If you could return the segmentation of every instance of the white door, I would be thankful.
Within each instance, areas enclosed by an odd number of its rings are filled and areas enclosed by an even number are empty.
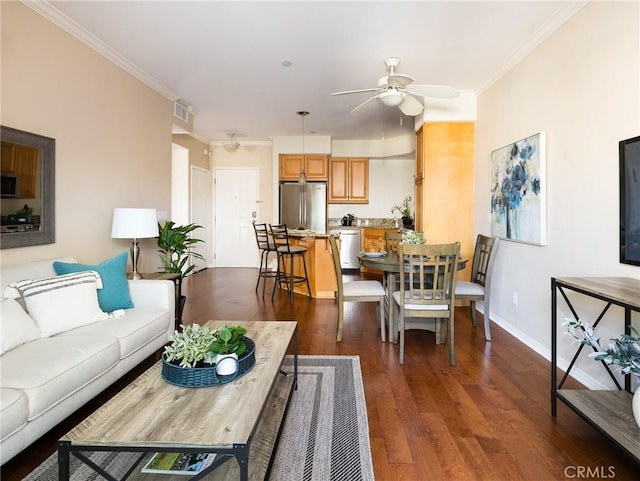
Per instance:
[[[191,263],[196,265],[194,272],[204,269],[209,265],[213,265],[212,260],[213,251],[211,248],[210,236],[211,229],[209,199],[209,171],[196,166],[191,166],[191,186],[190,213],[191,223],[199,225],[204,228],[198,229],[192,233],[193,238],[201,239],[205,242],[195,244],[193,250],[203,256],[204,260],[196,258],[191,258]]]
[[[258,251],[252,221],[258,218],[259,180],[259,170],[254,168],[238,169],[215,168],[215,267],[258,267]]]

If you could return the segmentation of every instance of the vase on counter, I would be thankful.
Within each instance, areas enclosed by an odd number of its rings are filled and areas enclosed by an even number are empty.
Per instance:
[[[413,221],[411,217],[409,217],[403,216],[402,219],[403,227],[407,229],[409,229],[413,228]]]

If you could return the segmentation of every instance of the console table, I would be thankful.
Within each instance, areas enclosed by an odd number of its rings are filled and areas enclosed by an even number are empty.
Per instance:
[[[588,277],[575,278],[551,278],[552,297],[551,314],[552,325],[551,356],[551,415],[556,416],[558,398],[586,421],[604,434],[634,459],[640,462],[640,430],[633,417],[631,405],[632,399],[630,380],[630,375],[625,376],[624,388],[620,385],[607,364],[602,363],[618,389],[614,390],[579,390],[561,389],[585,345],[581,344],[570,363],[560,382],[557,381],[557,293],[561,295],[575,319],[580,319],[565,291],[573,291],[585,296],[603,301],[605,306],[591,327],[596,327],[612,305],[624,308],[624,332],[630,335],[631,311],[640,312],[640,280],[630,278]]]

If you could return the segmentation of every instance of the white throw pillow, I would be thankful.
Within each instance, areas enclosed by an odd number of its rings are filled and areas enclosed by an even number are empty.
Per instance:
[[[40,338],[41,334],[34,321],[14,299],[5,299],[0,305],[0,355],[20,345]]]
[[[97,289],[102,287],[101,279],[98,273],[94,271],[81,272],[41,279],[20,281],[10,284],[5,291],[5,297],[11,297],[15,298],[22,295],[28,312],[40,329],[42,337],[46,337],[78,327],[108,318],[108,314],[100,309],[97,296]]]

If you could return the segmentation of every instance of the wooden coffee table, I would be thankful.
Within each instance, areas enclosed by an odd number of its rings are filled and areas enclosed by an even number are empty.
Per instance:
[[[168,384],[161,377],[161,360],[58,441],[59,480],[69,480],[69,455],[74,455],[87,464],[92,465],[82,451],[121,451],[141,453],[126,479],[154,479],[154,475],[142,475],[137,467],[152,452],[188,452],[219,453],[213,465],[190,479],[200,479],[215,470],[209,479],[239,479],[243,481],[264,479],[270,467],[270,461],[278,439],[292,390],[296,387],[297,373],[298,332],[296,321],[210,321],[205,324],[216,329],[226,324],[246,326],[247,334],[256,344],[255,365],[247,374],[227,384],[203,388],[183,388]],[[285,376],[281,369],[289,344],[293,341],[294,371],[292,376]],[[259,448],[250,454],[251,443],[258,439]],[[97,471],[107,479],[115,479],[106,473]],[[225,462],[233,458],[237,461],[237,465]],[[167,479],[167,475],[155,475],[160,479]]]

